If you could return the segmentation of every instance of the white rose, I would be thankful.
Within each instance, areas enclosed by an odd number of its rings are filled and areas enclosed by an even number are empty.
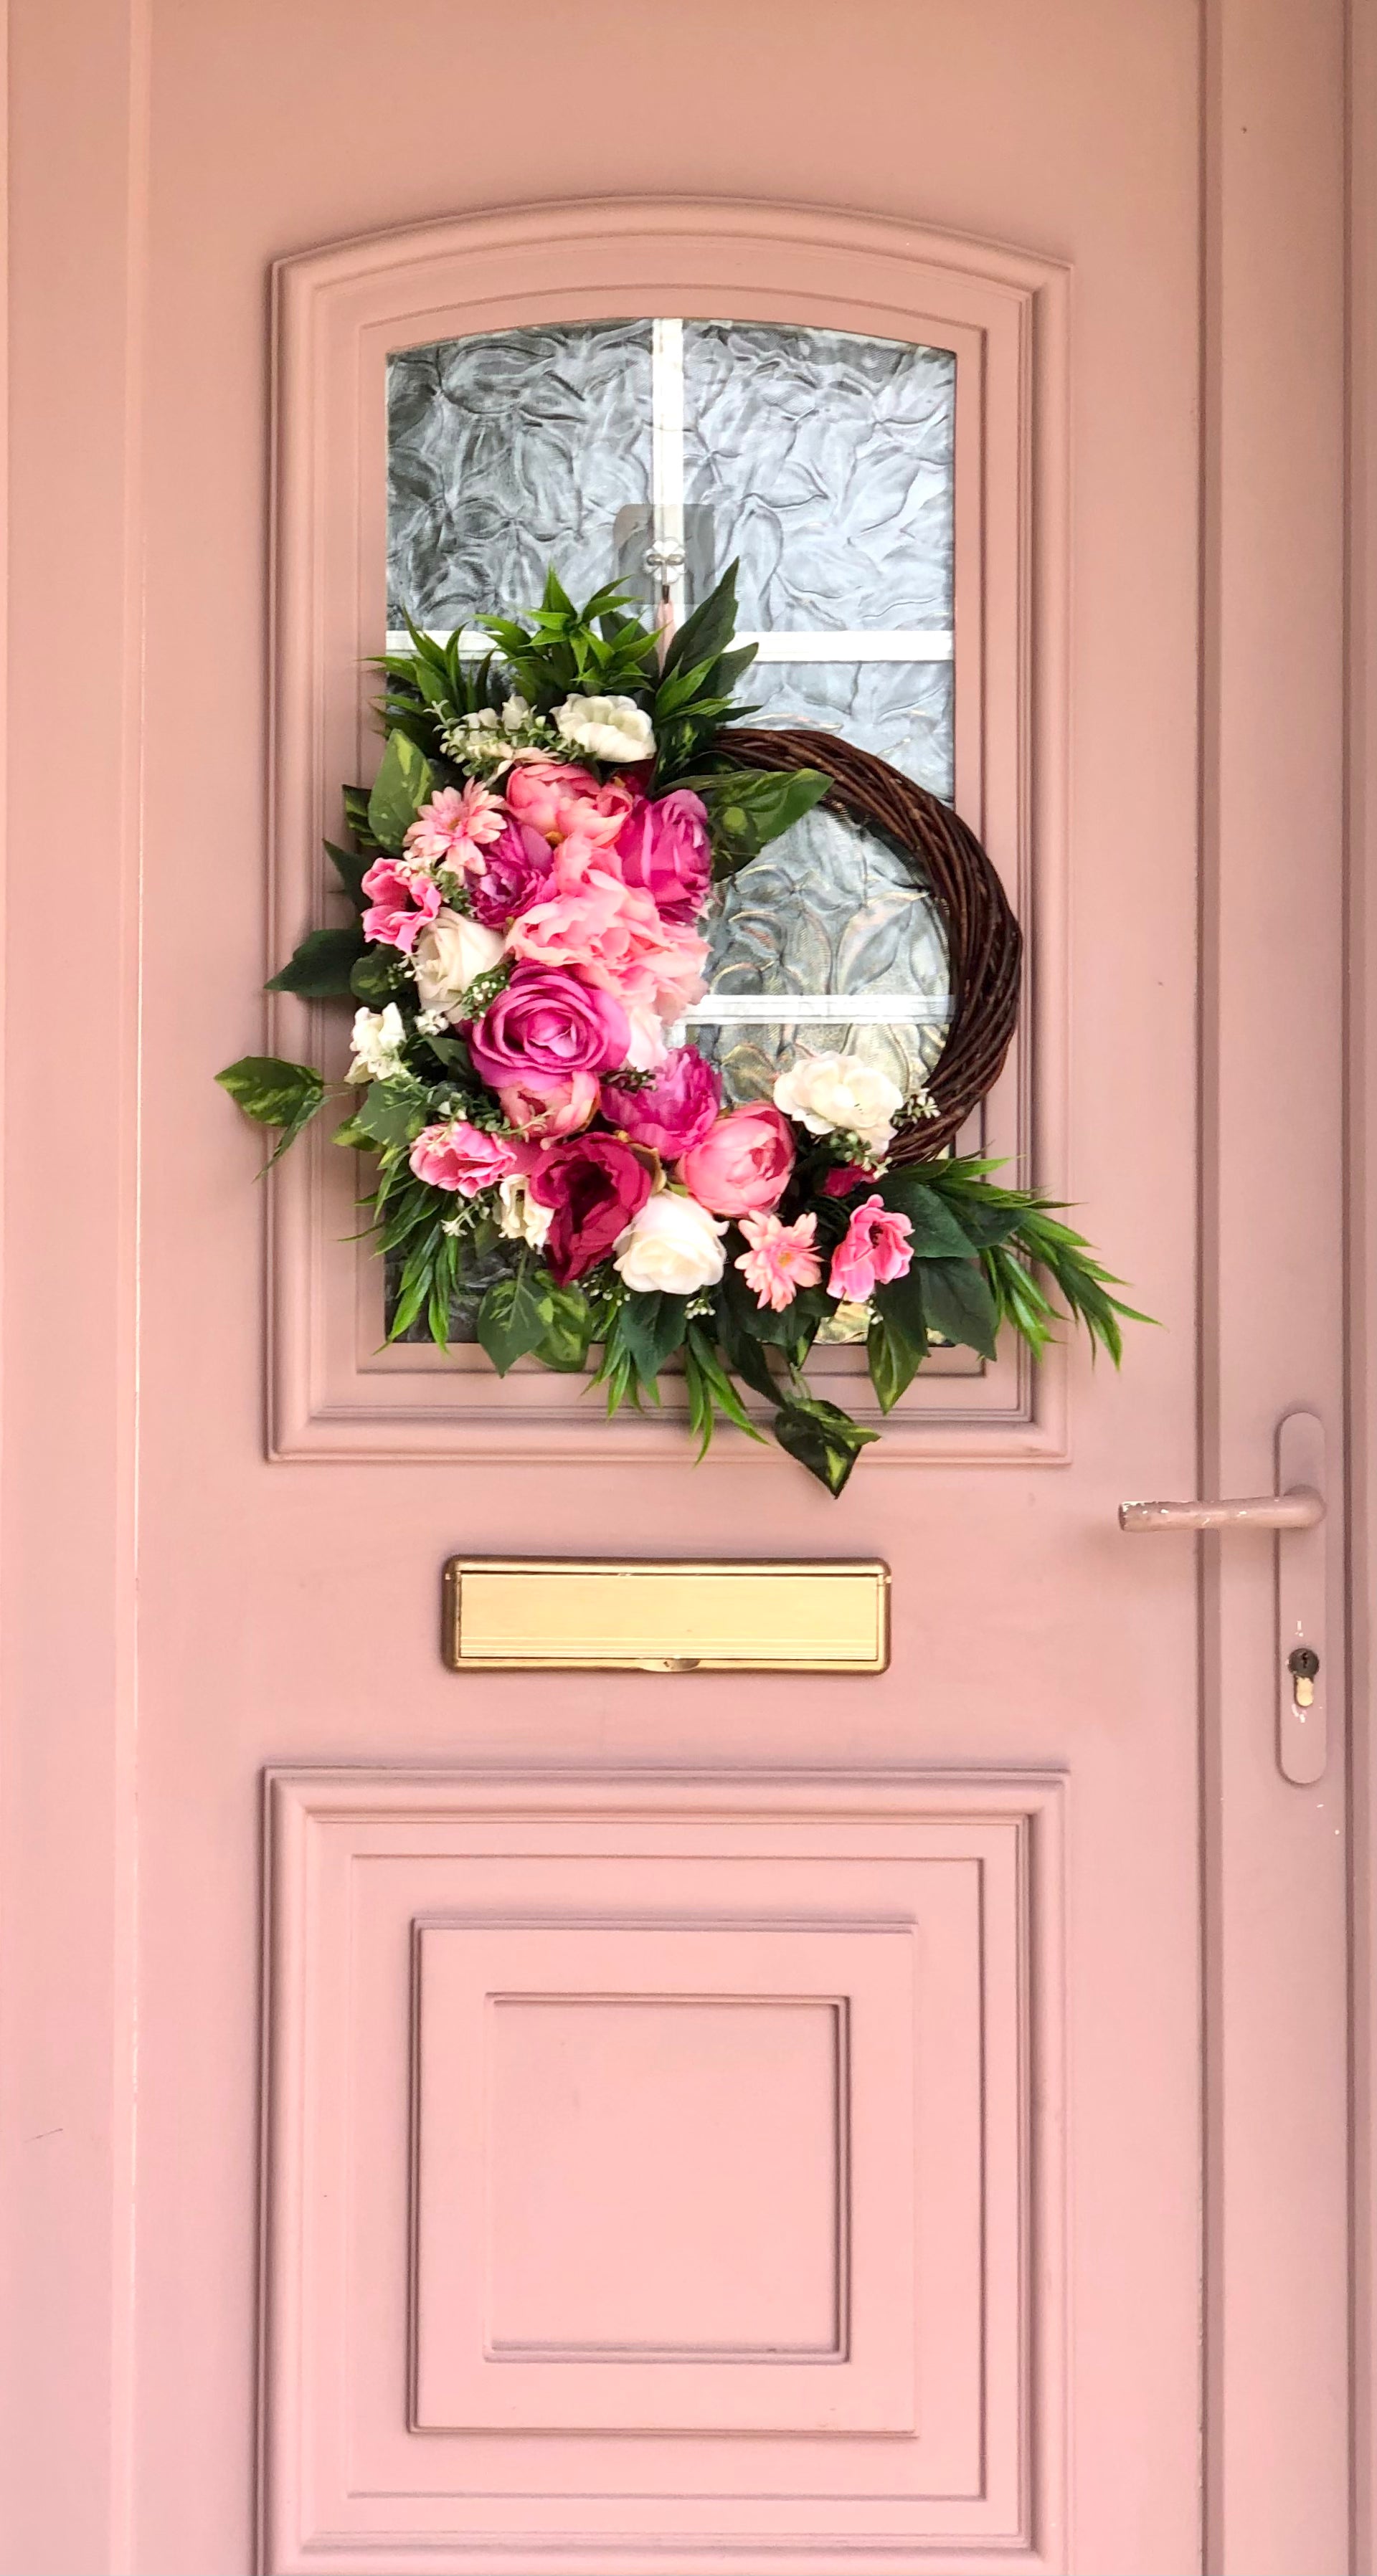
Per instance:
[[[553,1217],[553,1210],[533,1200],[529,1195],[527,1175],[518,1173],[505,1176],[499,1183],[499,1208],[497,1219],[499,1232],[504,1238],[520,1240],[537,1249],[544,1245]]]
[[[773,1095],[775,1105],[816,1135],[837,1131],[854,1134],[874,1152],[882,1152],[891,1140],[893,1121],[903,1107],[903,1095],[891,1079],[857,1055],[827,1053],[800,1059],[775,1080]]]
[[[721,1280],[726,1262],[722,1242],[728,1227],[693,1198],[677,1190],[664,1190],[654,1195],[617,1239],[613,1265],[631,1290],[685,1295]]]
[[[390,1080],[403,1070],[402,1051],[405,1040],[405,1028],[397,1005],[389,1003],[380,1013],[361,1007],[355,1014],[352,1031],[353,1058],[346,1076],[350,1084]]]
[[[424,1010],[452,1011],[475,978],[491,969],[502,955],[505,943],[500,933],[444,907],[418,934],[412,953],[418,990]]]
[[[635,762],[650,758],[654,750],[654,734],[649,716],[628,697],[618,695],[589,697],[573,693],[554,712],[554,723],[563,740],[580,748],[593,757],[608,762]]]

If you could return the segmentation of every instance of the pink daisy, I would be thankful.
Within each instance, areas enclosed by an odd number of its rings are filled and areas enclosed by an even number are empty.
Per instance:
[[[758,1306],[781,1311],[792,1303],[798,1291],[819,1284],[822,1264],[812,1245],[818,1219],[811,1212],[786,1225],[776,1214],[746,1214],[739,1222],[750,1249],[734,1262],[756,1296]]]

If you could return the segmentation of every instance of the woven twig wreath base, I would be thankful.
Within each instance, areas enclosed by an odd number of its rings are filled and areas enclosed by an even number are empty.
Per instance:
[[[896,1133],[892,1159],[899,1164],[933,1158],[945,1150],[992,1087],[1002,1067],[1018,1018],[1022,936],[993,865],[976,837],[950,808],[883,760],[828,733],[799,729],[740,728],[723,731],[717,745],[731,763],[767,770],[816,769],[835,782],[822,803],[879,835],[909,858],[940,909],[948,939],[953,1016],[928,1089],[937,1114],[902,1126]]]

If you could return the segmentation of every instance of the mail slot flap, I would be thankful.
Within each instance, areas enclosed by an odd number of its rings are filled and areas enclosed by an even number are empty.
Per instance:
[[[444,1653],[453,1669],[558,1669],[882,1671],[888,1662],[888,1568],[880,1562],[624,1562],[453,1558],[445,1567]]]

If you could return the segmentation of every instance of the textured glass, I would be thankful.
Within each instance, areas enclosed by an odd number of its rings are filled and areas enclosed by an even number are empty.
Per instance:
[[[404,609],[422,626],[448,629],[484,613],[511,613],[537,604],[551,562],[572,595],[582,600],[613,577],[619,558],[619,512],[645,527],[652,489],[651,325],[640,321],[514,330],[414,348],[392,355],[388,363],[389,483],[389,627],[399,627]]]
[[[818,811],[793,828],[714,895],[708,917],[710,998],[720,995],[894,996],[894,1018],[881,1021],[788,1016],[747,1025],[691,1022],[687,1034],[721,1070],[726,1094],[734,1102],[768,1095],[778,1071],[801,1053],[852,1051],[887,1072],[905,1094],[922,1087],[940,1052],[944,1030],[939,1016],[921,1023],[904,1017],[904,1000],[917,996],[940,1013],[948,994],[948,954],[944,926],[934,903],[902,855],[841,817]]]
[[[796,724],[834,732],[877,754],[948,802],[954,795],[953,666],[951,662],[784,663],[756,661],[744,676],[743,693],[762,711],[753,721],[765,724]]]
[[[946,351],[828,331],[721,321],[684,326],[685,428],[684,501],[706,512],[714,538],[714,577],[738,556],[741,623],[746,629],[947,629],[952,625],[954,356]]]

